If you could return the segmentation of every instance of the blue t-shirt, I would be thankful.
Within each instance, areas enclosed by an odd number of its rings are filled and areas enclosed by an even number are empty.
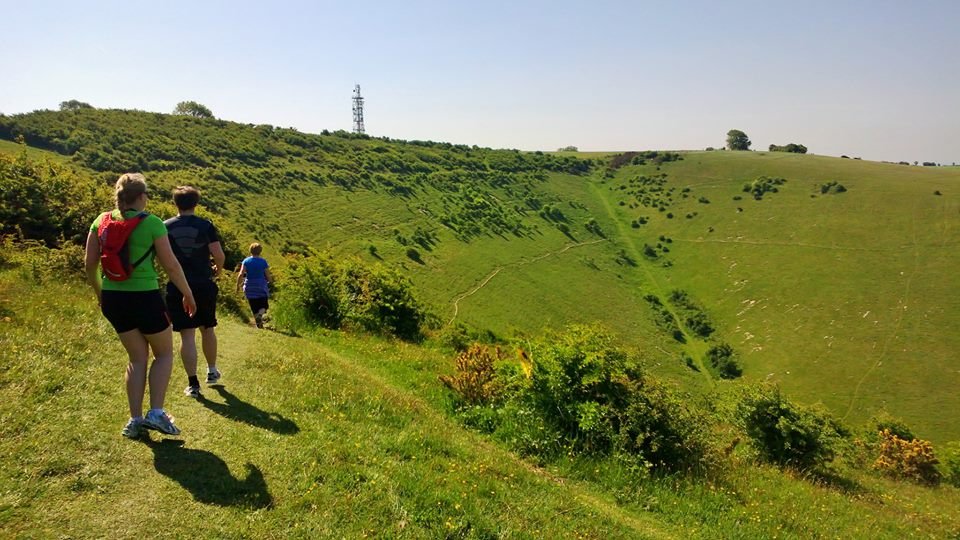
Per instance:
[[[246,298],[264,298],[269,296],[268,285],[266,277],[266,270],[269,266],[266,260],[260,257],[249,256],[242,261],[242,265],[246,272],[243,288]]]

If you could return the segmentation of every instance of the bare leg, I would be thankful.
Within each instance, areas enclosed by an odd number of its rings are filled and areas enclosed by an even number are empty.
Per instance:
[[[184,369],[188,377],[196,376],[197,372],[198,353],[197,352],[195,336],[195,329],[191,328],[189,329],[184,329],[180,331],[181,339],[180,353]],[[204,344],[204,349],[206,348]]]
[[[217,347],[218,349],[217,339],[214,327],[201,327],[200,331],[201,335],[202,348],[205,359],[209,370],[213,371],[217,371]],[[193,365],[196,366],[196,360]]]
[[[154,355],[154,360],[149,369],[150,405],[152,409],[162,409],[172,370],[173,347],[172,340],[172,330],[169,326],[164,331],[144,336],[149,343]]]
[[[143,416],[143,400],[145,392],[147,372],[148,342],[140,331],[136,329],[119,334],[120,340],[128,354],[129,359],[125,374],[125,384],[131,418]]]

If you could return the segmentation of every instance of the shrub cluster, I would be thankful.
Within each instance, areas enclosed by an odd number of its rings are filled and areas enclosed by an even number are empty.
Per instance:
[[[562,333],[526,343],[518,362],[507,361],[488,349],[471,348],[471,354],[462,354],[457,358],[458,374],[443,382],[457,393],[459,402],[476,405],[493,403],[494,407],[466,409],[469,424],[482,426],[523,453],[547,456],[559,450],[575,453],[622,456],[649,469],[668,470],[688,469],[702,465],[711,453],[706,434],[709,424],[705,417],[689,405],[689,399],[672,388],[642,372],[636,359],[614,346],[610,335],[594,327],[574,326]],[[490,368],[494,360],[502,364],[496,369]],[[490,401],[497,392],[501,392],[499,399]],[[485,422],[478,421],[481,409]]]
[[[379,266],[369,266],[357,258],[338,259],[326,254],[317,254],[292,261],[281,291],[281,301],[306,323],[331,328],[353,327],[381,334],[391,334],[406,340],[415,340],[421,338],[421,327],[427,316],[413,296],[410,282],[396,271]]]
[[[815,407],[804,407],[792,403],[782,396],[778,386],[763,385],[748,391],[738,405],[737,419],[763,459],[768,462],[800,469],[809,469],[822,466],[833,460],[839,441],[848,434],[842,426],[824,411]]]
[[[64,240],[77,244],[84,244],[89,227],[98,214],[113,207],[108,188],[94,180],[80,175],[67,167],[46,161],[37,161],[29,159],[24,151],[17,156],[0,154],[0,235],[16,234],[23,239],[40,241],[49,246],[59,246]]]
[[[704,338],[708,338],[715,330],[703,307],[690,298],[686,292],[681,290],[675,290],[670,293],[669,298],[670,302],[679,310],[683,313],[683,319],[684,323],[689,330],[698,336]]]
[[[710,348],[707,353],[707,360],[709,364],[721,379],[734,379],[742,376],[742,370],[737,361],[735,352],[729,344],[721,343]]]
[[[485,405],[491,402],[496,396],[499,385],[495,379],[495,362],[503,358],[499,347],[493,348],[475,343],[466,350],[457,355],[455,363],[456,370],[454,376],[444,375],[439,377],[440,381],[458,396],[459,401],[467,405]]]
[[[960,488],[960,442],[951,442],[946,445],[942,452],[941,466],[943,470],[942,475],[944,480],[948,483],[956,487]]]
[[[790,143],[786,145],[777,145],[773,144],[769,145],[769,152],[787,152],[792,153],[807,154],[807,147],[801,144]]]
[[[654,314],[654,321],[660,329],[670,334],[677,341],[681,343],[687,342],[683,332],[679,327],[672,313],[665,307],[657,295],[649,294],[644,296],[644,300],[647,302]]]
[[[837,194],[846,192],[847,190],[844,186],[836,181],[832,181],[820,185],[820,194],[825,194],[832,193]]]
[[[762,200],[764,194],[771,192],[776,193],[780,189],[777,187],[782,185],[787,181],[783,178],[776,177],[758,176],[753,182],[744,185],[742,191],[752,194],[755,200]]]
[[[683,160],[683,156],[677,152],[661,151],[654,151],[652,150],[635,153],[631,158],[631,164],[636,165],[644,165],[648,160],[657,165],[667,162]]]
[[[907,440],[899,437],[888,429],[879,432],[879,455],[873,465],[875,469],[895,478],[909,479],[923,484],[936,484],[940,482],[942,476],[937,468],[938,461],[934,454],[932,444],[928,441],[914,438]]]

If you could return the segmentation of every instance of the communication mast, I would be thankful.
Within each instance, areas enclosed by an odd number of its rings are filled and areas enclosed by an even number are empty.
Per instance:
[[[364,98],[361,96],[360,85],[356,83],[353,93],[353,113],[354,127],[353,129],[354,133],[365,134],[363,111]]]

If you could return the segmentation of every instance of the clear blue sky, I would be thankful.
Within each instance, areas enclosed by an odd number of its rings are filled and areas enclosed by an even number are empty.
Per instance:
[[[754,150],[791,142],[803,143],[814,153],[876,160],[960,162],[960,0],[757,2],[684,1],[630,2],[594,1],[379,2],[181,1],[65,2],[0,0],[4,21],[0,65],[0,112],[10,114],[57,107],[62,100],[77,99],[99,107],[169,112],[181,100],[198,100],[223,119],[295,127],[306,132],[352,128],[351,93],[354,83],[362,85],[368,134],[532,150],[574,145],[583,150],[692,149],[723,145],[727,130],[740,128],[752,138]]]

